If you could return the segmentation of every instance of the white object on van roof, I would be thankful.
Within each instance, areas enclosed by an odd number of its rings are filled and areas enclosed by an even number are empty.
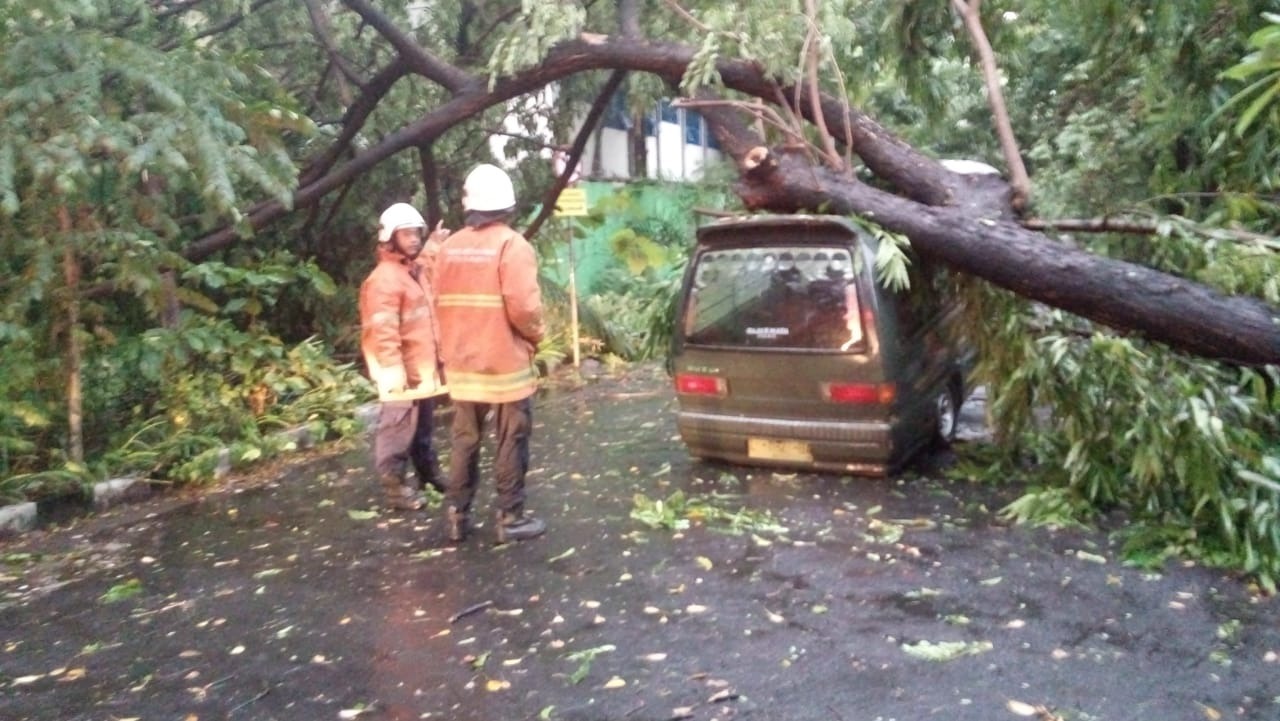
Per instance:
[[[990,174],[999,175],[1000,171],[994,167],[981,161],[962,159],[943,159],[938,162],[945,168],[955,173],[975,175]]]

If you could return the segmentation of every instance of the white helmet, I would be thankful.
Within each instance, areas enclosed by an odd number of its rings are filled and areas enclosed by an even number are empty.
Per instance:
[[[516,204],[512,182],[506,172],[496,166],[482,163],[471,171],[464,182],[463,193],[463,208],[468,211],[501,211],[513,208]]]
[[[406,203],[395,203],[384,210],[379,219],[378,241],[382,243],[389,242],[396,230],[403,228],[425,228],[426,224],[420,213],[413,207]]]

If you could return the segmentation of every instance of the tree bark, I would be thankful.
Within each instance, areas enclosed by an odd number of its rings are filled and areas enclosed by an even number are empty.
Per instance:
[[[64,281],[66,286],[67,342],[66,368],[67,378],[68,430],[68,459],[78,464],[84,463],[83,425],[82,354],[79,335],[80,315],[80,300],[79,296],[80,272],[71,235],[73,228],[70,212],[65,205],[60,205],[57,210],[58,223],[64,245],[63,262]]]
[[[432,230],[444,222],[444,214],[441,208],[440,193],[439,171],[434,154],[434,145],[429,142],[419,145],[419,156],[421,172],[421,178],[424,190],[427,227]]]

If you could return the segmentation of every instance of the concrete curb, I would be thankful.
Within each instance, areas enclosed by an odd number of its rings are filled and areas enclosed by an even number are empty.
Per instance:
[[[137,477],[123,477],[111,479],[94,484],[92,488],[92,505],[95,510],[102,511],[123,503],[142,501],[150,497],[153,491],[150,481]]]
[[[36,527],[38,513],[37,504],[32,501],[0,507],[0,537],[14,533],[23,533],[32,530]]]

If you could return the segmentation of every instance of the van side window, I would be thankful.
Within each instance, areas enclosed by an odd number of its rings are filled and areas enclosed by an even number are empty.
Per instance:
[[[945,268],[936,263],[925,260],[912,253],[908,255],[910,262],[908,269],[909,288],[904,291],[895,292],[894,297],[900,331],[908,335],[913,334],[930,325],[939,315],[947,296],[948,280]]]

